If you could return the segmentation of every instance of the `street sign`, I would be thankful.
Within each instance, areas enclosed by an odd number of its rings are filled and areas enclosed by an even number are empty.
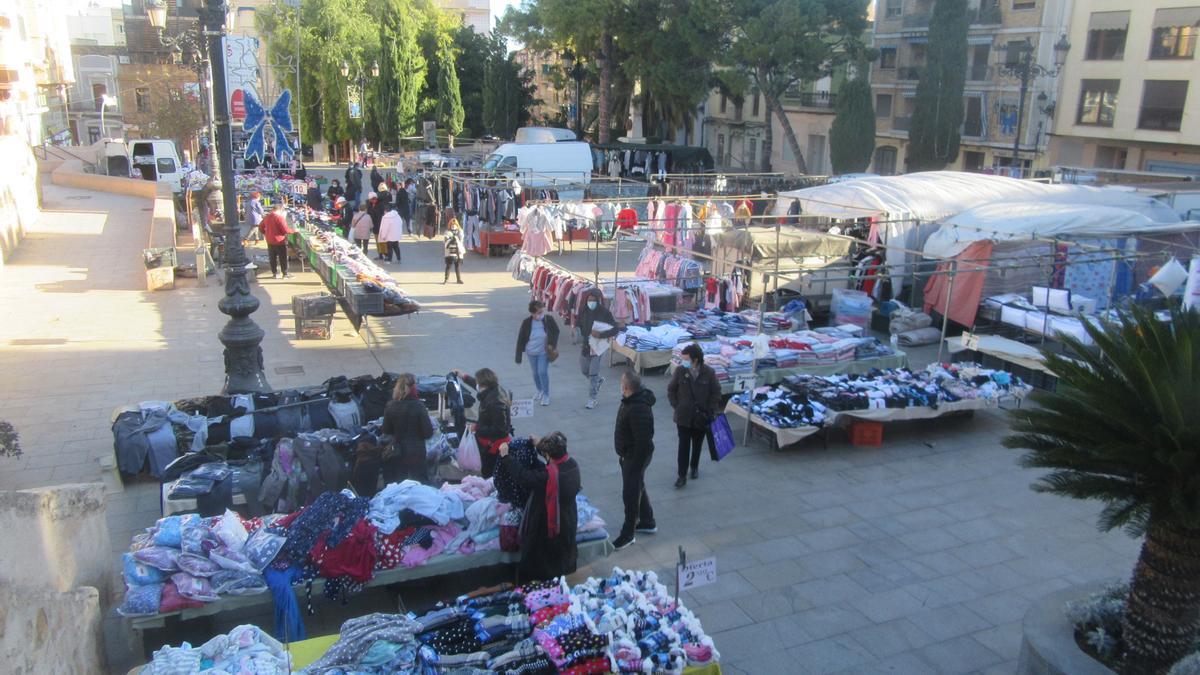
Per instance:
[[[686,590],[714,583],[717,577],[716,563],[715,556],[700,560],[677,565],[678,590]]]
[[[530,398],[528,399],[514,399],[510,405],[511,418],[528,418],[533,416],[534,406],[534,400]]]

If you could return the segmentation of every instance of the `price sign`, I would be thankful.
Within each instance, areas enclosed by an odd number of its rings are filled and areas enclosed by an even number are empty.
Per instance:
[[[714,583],[717,576],[715,556],[704,559],[691,562],[681,565],[677,565],[678,585],[678,590],[686,590]]]
[[[510,411],[512,418],[528,418],[533,416],[534,406],[534,400],[530,398],[528,399],[514,399],[511,404]]]
[[[733,390],[736,392],[743,392],[752,390],[756,385],[756,377],[753,375],[737,375],[734,380]]]

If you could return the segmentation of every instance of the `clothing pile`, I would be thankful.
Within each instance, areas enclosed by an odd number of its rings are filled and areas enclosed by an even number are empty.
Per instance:
[[[681,327],[669,324],[663,324],[649,329],[638,326],[630,326],[616,338],[617,342],[636,351],[649,351],[674,349],[682,341],[690,341],[693,337],[689,331]]]
[[[995,400],[1004,397],[1022,398],[1031,388],[1006,371],[986,369],[974,364],[932,364],[925,369],[914,372],[907,369],[894,369],[874,371],[865,375],[836,375],[823,377],[802,375],[785,378],[784,387],[797,394],[821,403],[831,409],[839,411],[891,408],[926,407],[936,408],[942,403],[976,399]]]
[[[587,292],[597,287],[592,283],[563,269],[539,263],[531,276],[531,299],[544,302],[547,310],[569,320],[577,319],[585,304],[579,301]]]
[[[345,279],[353,279],[362,285],[367,293],[381,293],[383,297],[384,315],[400,315],[413,313],[420,310],[420,305],[402,288],[388,272],[380,267],[365,253],[351,242],[331,232],[301,228],[300,235],[308,238],[308,247],[319,254],[326,254],[337,267],[339,275]]]
[[[345,622],[337,641],[319,661],[300,672],[313,675],[336,672],[349,672],[366,674],[480,672],[533,675],[561,673],[682,673],[686,668],[718,663],[720,656],[693,612],[675,602],[669,590],[659,582],[654,572],[634,572],[615,568],[607,578],[591,578],[571,588],[563,578],[477,591],[436,607],[420,616],[375,614]]]
[[[753,371],[756,356],[759,370],[780,369],[837,364],[857,360],[873,359],[894,356],[894,350],[873,337],[854,337],[832,328],[816,329],[770,335],[745,336],[734,338],[718,337],[716,341],[697,342],[705,353],[705,362],[714,368],[722,380],[722,370],[729,374]],[[682,340],[674,349],[672,361],[676,366],[683,361],[682,350],[691,342]]]
[[[139,675],[188,675],[192,673],[254,673],[258,675],[289,675],[291,660],[284,646],[254,625],[239,625],[227,634],[218,635],[199,647],[193,647],[185,641],[178,647],[165,646],[155,652],[150,662],[139,671]]]
[[[207,519],[193,514],[163,518],[153,527],[135,537],[123,560],[127,593],[119,612],[125,616],[154,615],[202,605],[226,595],[243,595],[271,591],[276,597],[276,637],[302,638],[303,626],[291,586],[323,578],[325,597],[343,600],[356,593],[380,571],[425,565],[435,558],[501,549],[502,528],[519,528],[528,490],[510,481],[502,491],[499,474],[495,481],[472,476],[434,488],[411,480],[390,484],[368,501],[348,491],[323,493],[299,511],[244,520],[232,511]],[[607,538],[604,520],[583,495],[577,495],[577,542]],[[528,438],[513,442],[534,462],[539,461]]]

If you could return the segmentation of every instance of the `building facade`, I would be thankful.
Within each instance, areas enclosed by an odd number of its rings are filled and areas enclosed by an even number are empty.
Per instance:
[[[70,127],[74,138],[81,144],[92,144],[103,138],[122,138],[124,134],[123,108],[119,103],[118,73],[121,66],[129,63],[123,13],[121,9],[89,6],[66,18],[76,74],[75,81],[69,92]],[[102,104],[105,108],[101,115]]]
[[[45,142],[69,144],[71,137],[68,125],[67,101],[68,91],[75,79],[66,21],[67,5],[61,2],[28,0],[15,0],[4,5],[0,12],[0,29],[4,34],[0,58],[0,104],[3,108],[2,116],[9,118],[5,125],[18,125],[30,145],[39,145]]]
[[[1049,153],[1051,163],[1058,166],[1200,176],[1200,82],[1200,67],[1195,56],[1200,35],[1200,1],[1152,0],[1136,3],[1113,0],[1078,1],[1072,13],[1070,41],[1079,47],[1068,54]]]
[[[771,171],[793,174],[800,173],[800,167],[779,120],[768,112],[765,100],[759,92],[752,92],[740,101],[714,90],[705,103],[703,143],[713,157],[717,168],[733,171],[761,172],[768,123],[772,130]],[[834,75],[815,82],[796,85],[787,91],[780,101],[800,148],[808,175],[822,175],[830,172],[829,136],[834,116],[837,92],[846,78],[845,69],[839,69]]]
[[[969,25],[963,124],[958,158],[948,169],[1023,173],[1044,166],[1048,135],[1057,109],[1058,76],[1052,73],[1034,77],[1029,82],[1023,113],[1019,111],[1020,81],[1012,67],[1019,64],[1026,39],[1032,47],[1032,62],[1052,72],[1055,68],[1055,45],[1066,32],[1070,0],[968,0]],[[875,10],[874,45],[881,55],[870,71],[877,122],[876,150],[870,171],[886,175],[905,172],[909,127],[915,106],[916,87],[925,64],[933,0],[879,0]],[[1012,159],[1019,123],[1021,127],[1018,158]]]
[[[490,34],[492,27],[492,19],[491,0],[437,0],[436,3],[438,7],[451,13],[461,16],[464,25],[474,28],[475,32],[484,35]]]
[[[152,124],[157,113],[155,109],[164,92],[180,90],[196,97],[197,105],[201,105],[200,86],[202,69],[196,61],[196,54],[164,47],[161,43],[157,32],[149,22],[143,0],[134,0],[123,5],[128,62],[120,64],[117,81],[119,105],[126,139],[154,137]],[[198,18],[194,3],[186,2],[181,5],[170,4],[164,35],[169,38],[188,31],[198,36]]]

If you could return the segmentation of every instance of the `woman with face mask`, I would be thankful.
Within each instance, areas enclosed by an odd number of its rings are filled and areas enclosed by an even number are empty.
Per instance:
[[[522,323],[519,330],[516,349],[516,363],[520,364],[524,356],[528,356],[537,393],[534,398],[544,406],[550,405],[549,366],[552,354],[556,359],[559,329],[554,318],[546,313],[544,302],[534,300],[530,302],[528,308],[530,314]]]
[[[548,579],[573,573],[577,566],[577,514],[576,497],[581,489],[581,473],[578,463],[567,455],[567,440],[561,432],[554,432],[544,438],[532,439],[539,455],[545,464],[528,469],[509,455],[509,446],[507,442],[499,446],[500,461],[505,463],[505,470],[530,492],[520,529],[521,550],[520,571],[523,578]]]
[[[600,374],[601,356],[593,352],[588,337],[607,339],[619,334],[619,326],[608,308],[604,306],[602,293],[597,289],[590,289],[583,298],[584,306],[580,313],[577,325],[582,339],[582,351],[580,361],[582,374],[589,379],[589,399],[585,407],[591,409],[595,407],[599,391],[605,380]],[[594,330],[592,325],[598,321],[607,324],[609,328],[602,330]]]
[[[677,427],[679,440],[676,488],[683,488],[687,483],[689,465],[691,479],[697,479],[701,447],[720,408],[721,390],[714,370],[704,363],[704,351],[693,342],[682,350],[683,362],[675,370],[667,389],[669,401],[674,410],[673,419]]]

